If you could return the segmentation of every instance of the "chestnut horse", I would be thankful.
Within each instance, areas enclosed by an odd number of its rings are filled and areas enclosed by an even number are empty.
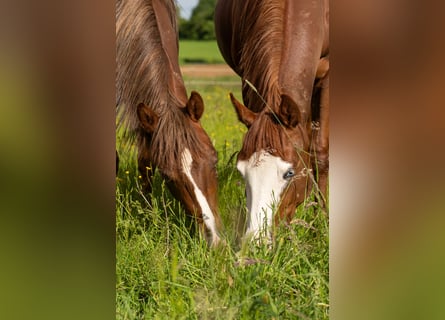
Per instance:
[[[178,36],[176,10],[173,0],[117,0],[116,5],[117,66],[116,84],[117,92],[116,103],[118,107],[119,125],[124,127],[130,142],[135,139],[138,149],[138,167],[143,179],[143,186],[146,192],[151,192],[152,175],[157,167],[173,195],[179,200],[188,214],[195,216],[209,244],[213,245],[219,242],[220,219],[217,210],[217,181],[216,168],[217,156],[216,151],[199,121],[204,111],[203,100],[197,92],[192,92],[188,99],[178,61]]]
[[[327,0],[218,0],[215,12],[215,26],[218,45],[225,60],[242,79],[243,105],[231,93],[230,97],[240,121],[248,127],[237,161],[237,167],[246,182],[248,217],[246,234],[258,238],[264,235],[270,236],[270,228],[274,222],[292,219],[297,206],[304,201],[315,182],[311,168],[317,169],[318,185],[325,197],[327,187],[329,135],[329,56],[329,12]],[[273,219],[275,208],[277,213]]]

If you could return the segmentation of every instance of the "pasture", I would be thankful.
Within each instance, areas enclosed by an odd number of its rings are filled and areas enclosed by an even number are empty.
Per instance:
[[[184,74],[187,91],[196,90],[202,95],[205,103],[205,111],[201,122],[218,151],[219,211],[225,228],[222,235],[227,245],[217,249],[209,250],[204,239],[200,237],[192,220],[186,217],[176,201],[169,193],[159,175],[155,176],[154,194],[150,196],[142,194],[139,182],[135,154],[122,154],[116,185],[116,319],[328,319],[329,309],[329,259],[328,216],[314,201],[312,196],[299,208],[291,224],[276,229],[274,241],[271,246],[240,243],[240,236],[244,227],[245,209],[244,183],[235,166],[237,152],[240,148],[245,127],[239,123],[227,94],[232,92],[241,99],[240,80],[234,76],[195,78]],[[214,62],[218,59],[214,51],[208,51],[208,61]],[[187,50],[181,41],[180,52],[182,63]],[[118,132],[116,149],[121,150],[121,140]],[[194,51],[203,53],[205,49],[195,49]]]
[[[179,60],[181,64],[190,63],[201,63],[214,64],[221,63],[225,64],[225,62],[219,51],[216,41],[205,41],[185,40],[181,40],[180,43]]]

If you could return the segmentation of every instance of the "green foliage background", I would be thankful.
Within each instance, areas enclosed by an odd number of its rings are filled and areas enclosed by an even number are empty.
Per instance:
[[[216,0],[200,0],[197,5],[193,10],[190,19],[186,20],[180,17],[179,22],[179,35],[180,39],[199,40],[215,40],[214,23],[214,9],[216,5]]]

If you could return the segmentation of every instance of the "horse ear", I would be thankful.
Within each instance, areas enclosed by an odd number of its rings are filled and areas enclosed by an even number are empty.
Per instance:
[[[232,93],[230,93],[230,99],[234,107],[238,117],[239,121],[246,125],[247,128],[249,128],[255,120],[257,116],[256,114],[241,103],[234,97]]]
[[[194,91],[192,91],[189,99],[186,105],[186,108],[187,112],[193,121],[198,122],[201,117],[204,111],[204,104],[203,100],[201,96],[198,92]]]
[[[281,97],[281,104],[279,110],[278,116],[280,120],[285,126],[290,127],[296,127],[297,125],[301,120],[301,115],[298,106],[292,98],[287,95],[283,94]]]
[[[155,130],[157,126],[158,120],[158,115],[149,107],[143,103],[140,103],[137,108],[137,112],[138,118],[140,122],[141,127],[148,133],[153,133]]]

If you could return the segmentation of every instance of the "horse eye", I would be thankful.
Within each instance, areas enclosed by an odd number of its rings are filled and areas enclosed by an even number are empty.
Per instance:
[[[286,172],[283,176],[283,178],[287,180],[291,178],[295,175],[295,173],[294,169],[290,168],[292,169],[290,169],[287,171]]]

